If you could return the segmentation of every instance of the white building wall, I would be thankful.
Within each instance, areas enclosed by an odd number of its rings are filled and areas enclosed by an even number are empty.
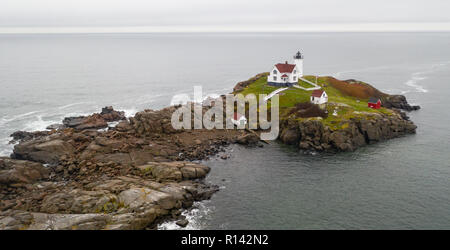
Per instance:
[[[322,96],[320,97],[315,97],[311,96],[310,99],[312,103],[317,104],[324,104],[328,102],[328,97],[326,93],[327,92],[323,92]]]
[[[298,77],[302,77],[303,75],[303,59],[294,59],[294,64],[296,64],[296,67],[298,72],[297,72],[298,74],[297,75]]]
[[[280,73],[276,67],[274,66],[272,70],[270,72],[268,79],[269,82],[284,83],[284,82],[281,78],[281,76],[285,74],[288,75],[288,82],[296,82],[298,81],[298,72],[297,65],[294,69],[297,73],[297,74],[285,73]],[[273,74],[274,70],[277,70],[277,74],[275,75]],[[276,80],[274,80],[273,76],[276,76]],[[295,81],[294,79],[295,76]]]

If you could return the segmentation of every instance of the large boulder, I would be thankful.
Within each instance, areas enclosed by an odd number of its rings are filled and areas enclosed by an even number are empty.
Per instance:
[[[49,170],[39,163],[27,161],[10,159],[11,158],[1,157],[0,160],[0,184],[8,185],[19,184],[29,184],[34,182],[38,180],[48,178]]]
[[[257,144],[260,140],[259,136],[256,135],[252,133],[251,133],[244,135],[237,138],[236,141],[238,144],[247,145],[253,145]]]
[[[34,161],[49,164],[55,165],[59,163],[60,158],[64,155],[69,155],[75,152],[75,148],[71,144],[63,140],[58,138],[54,139],[48,138],[40,140],[34,140],[21,143],[14,146],[14,151],[13,157],[17,159],[21,159]]]
[[[102,113],[95,113],[91,115],[87,116],[69,117],[64,118],[63,123],[65,127],[73,128],[77,130],[94,129],[99,129],[108,127],[108,122],[118,121],[123,120],[126,118],[123,111],[116,111],[110,106],[102,109]]]
[[[142,136],[158,133],[173,133],[178,132],[171,126],[171,119],[172,115],[175,110],[175,107],[170,107],[158,111],[152,110],[146,110],[141,112],[137,112],[135,116],[130,118],[130,125],[135,131],[137,135]]]
[[[50,134],[49,133],[48,131],[38,131],[32,132],[20,131],[16,131],[9,136],[13,138],[10,142],[12,144],[14,143],[27,141],[38,138],[43,137]]]
[[[281,141],[282,141],[286,144],[293,145],[297,144],[300,139],[300,133],[297,128],[289,128],[283,130],[280,137]]]
[[[128,208],[132,210],[144,209],[150,207],[154,205],[158,205],[164,209],[171,209],[175,207],[176,203],[176,199],[172,195],[152,189],[146,188],[131,188],[120,193],[118,196],[120,203],[122,203]]]
[[[179,181],[183,180],[200,178],[204,178],[210,170],[210,168],[204,165],[187,162],[179,161],[173,162],[150,162],[147,164],[136,167],[143,172],[148,174],[160,181]]]
[[[107,122],[110,122],[123,120],[127,117],[125,117],[125,113],[122,111],[118,111],[114,110],[112,106],[108,106],[103,108],[100,114]]]
[[[416,110],[420,109],[420,106],[411,106],[407,101],[405,96],[403,95],[390,95],[383,98],[382,99],[382,105],[387,108],[394,108],[401,109],[409,111]]]

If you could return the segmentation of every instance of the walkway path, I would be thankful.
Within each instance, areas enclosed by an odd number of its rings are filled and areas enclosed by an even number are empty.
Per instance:
[[[281,88],[277,89],[269,94],[269,95],[264,98],[264,101],[266,101],[273,97],[275,95],[283,91],[288,89],[290,87],[284,87],[286,88]]]
[[[316,90],[321,89],[321,87],[314,83],[303,78],[298,78],[301,80],[305,82],[314,86],[315,87],[307,88],[302,87],[299,85],[293,85],[293,87],[308,91]]]
[[[313,85],[315,87],[307,88],[301,87],[301,86],[297,84],[293,85],[293,87],[307,91],[309,91],[321,89],[322,88],[318,85],[303,78],[298,78],[301,80],[308,83],[309,84]],[[264,98],[264,101],[268,101],[270,99],[275,95],[285,90],[289,89],[289,87],[284,87],[286,88],[282,88],[276,89],[276,90],[272,92]]]

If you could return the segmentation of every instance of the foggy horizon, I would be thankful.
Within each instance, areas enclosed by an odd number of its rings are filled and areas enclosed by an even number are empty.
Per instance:
[[[275,2],[266,0],[254,1],[221,0],[215,1],[196,0],[184,1],[180,0],[154,1],[132,0],[98,0],[94,1],[84,0],[42,0],[38,1],[26,0],[5,0],[0,11],[0,33],[86,33],[169,32],[363,32],[428,31],[450,31],[450,17],[446,14],[450,6],[450,2],[443,0],[401,0],[393,2],[385,0],[371,1],[358,1],[354,0],[340,1],[327,0],[309,1],[295,1],[283,0]]]

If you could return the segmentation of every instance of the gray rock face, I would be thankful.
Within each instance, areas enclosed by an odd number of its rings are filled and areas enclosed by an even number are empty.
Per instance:
[[[25,131],[17,131],[12,134],[9,136],[13,138],[10,142],[10,143],[14,143],[27,141],[38,138],[46,136],[50,133],[46,131],[27,132]]]
[[[121,203],[133,210],[138,209],[144,209],[149,206],[157,205],[161,205],[161,208],[169,210],[175,207],[176,203],[175,198],[171,195],[166,193],[151,189],[145,188],[134,188],[121,192],[118,197]]]
[[[68,229],[72,230],[103,229],[144,229],[151,225],[158,218],[180,213],[179,209],[189,207],[197,200],[209,199],[219,188],[188,180],[206,176],[209,168],[203,165],[187,162],[153,162],[135,169],[140,175],[117,176],[111,179],[92,181],[83,186],[78,184],[74,186],[63,183],[40,183],[29,186],[29,190],[22,194],[22,202],[15,204],[13,208],[4,206],[0,206],[0,229]],[[10,160],[24,165],[24,161]],[[172,177],[180,175],[176,183]],[[29,163],[38,166],[43,166],[38,163]],[[32,208],[33,211],[22,211]],[[163,183],[157,182],[156,177]],[[35,203],[30,205],[30,201]],[[35,202],[37,198],[39,202]]]
[[[186,219],[184,219],[177,221],[176,224],[181,227],[186,227],[189,223],[190,222]]]
[[[33,219],[33,223],[26,229],[33,230],[93,230],[105,227],[108,222],[111,218],[111,215],[101,214],[54,214],[32,213]]]
[[[171,180],[178,181],[192,179],[200,178],[204,178],[209,171],[211,171],[209,167],[203,165],[180,161],[174,162],[150,162],[145,165],[136,167],[145,173],[150,174],[158,180]]]
[[[124,112],[115,110],[110,106],[102,109],[102,113],[95,113],[89,116],[69,117],[64,118],[63,123],[64,127],[73,128],[77,130],[94,129],[106,128],[108,126],[107,122],[110,122],[124,120],[125,118]]]
[[[287,144],[297,144],[300,149],[322,151],[352,151],[364,145],[373,143],[401,136],[407,134],[414,134],[417,127],[410,121],[404,118],[401,113],[395,113],[392,115],[386,115],[370,113],[367,119],[351,119],[342,122],[347,124],[344,129],[332,130],[328,127],[324,127],[323,123],[316,119],[310,119],[305,121],[289,120],[283,120],[281,123],[281,131],[280,140]]]
[[[286,129],[282,131],[280,138],[285,144],[294,145],[298,143],[300,139],[300,135],[301,136],[297,129],[293,128],[294,129]]]
[[[416,110],[420,109],[420,106],[412,106],[409,104],[408,103],[405,96],[403,95],[392,95],[385,98],[383,98],[382,103],[383,106],[387,108],[393,108],[402,109],[408,111]]]
[[[181,132],[174,129],[171,125],[171,121],[172,113],[177,109],[174,107],[169,107],[158,111],[151,110],[147,110],[140,112],[136,113],[134,117],[130,118],[130,125],[135,131],[137,135],[143,136],[156,133],[165,133],[167,134]]]
[[[260,140],[260,139],[257,135],[253,134],[247,134],[242,136],[241,136],[237,138],[236,142],[239,144],[246,145],[256,145]]]

